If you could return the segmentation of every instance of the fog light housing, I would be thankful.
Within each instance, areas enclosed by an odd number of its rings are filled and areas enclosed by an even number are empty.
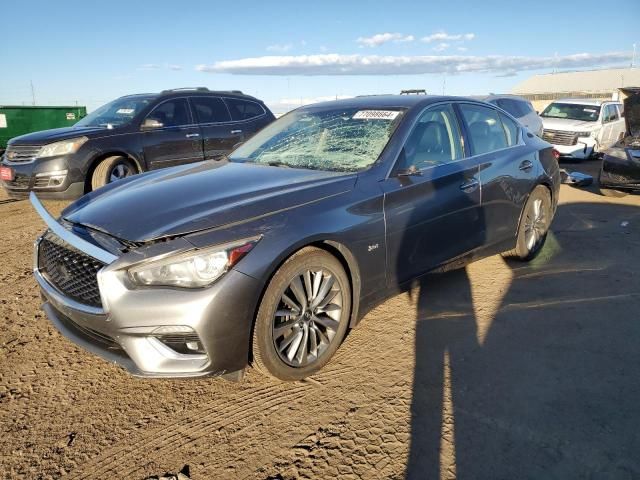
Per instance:
[[[191,327],[185,326],[164,326],[156,328],[153,332],[154,337],[166,346],[178,353],[183,354],[196,354],[203,355],[205,351],[197,333]]]

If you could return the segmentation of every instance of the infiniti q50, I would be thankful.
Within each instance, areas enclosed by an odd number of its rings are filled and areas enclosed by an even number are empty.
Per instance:
[[[49,227],[36,242],[34,274],[42,290],[46,314],[62,333],[85,348],[141,376],[183,377],[222,374],[233,376],[249,365],[281,380],[296,380],[315,373],[330,360],[346,334],[373,306],[427,272],[459,266],[483,256],[504,253],[528,261],[542,248],[556,209],[560,176],[551,145],[530,133],[503,111],[486,103],[458,97],[417,96],[371,96],[312,105],[295,110],[272,123],[225,158],[146,173],[110,184],[79,199],[54,220],[33,194],[32,202]]]

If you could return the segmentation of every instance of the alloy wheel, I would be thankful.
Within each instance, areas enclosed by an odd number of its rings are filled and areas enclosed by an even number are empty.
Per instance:
[[[548,229],[547,221],[547,217],[542,199],[536,198],[532,203],[531,207],[526,215],[525,222],[525,242],[527,249],[531,252],[535,251],[540,245]]]
[[[306,270],[294,276],[281,296],[274,316],[272,331],[275,349],[282,361],[293,367],[303,367],[317,361],[329,347],[337,333],[343,308],[343,292],[334,275],[326,269]]]
[[[109,179],[109,183],[119,180],[129,176],[133,173],[131,168],[127,164],[123,163],[118,163],[113,169],[110,174]]]

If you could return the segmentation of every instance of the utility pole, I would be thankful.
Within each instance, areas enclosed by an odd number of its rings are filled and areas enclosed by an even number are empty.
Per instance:
[[[31,79],[30,83],[31,87],[32,101],[32,105],[34,106],[36,105],[35,92],[33,82]]]
[[[635,67],[636,49],[636,43],[634,43],[633,46],[633,50],[631,62],[631,68],[633,68]]]

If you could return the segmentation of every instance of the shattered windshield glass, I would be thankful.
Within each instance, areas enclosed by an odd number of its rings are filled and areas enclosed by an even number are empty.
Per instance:
[[[386,145],[400,120],[403,110],[397,109],[380,109],[342,108],[294,111],[277,120],[237,149],[229,157],[231,161],[246,162],[284,167],[337,171],[358,171],[368,168],[376,161]]]

